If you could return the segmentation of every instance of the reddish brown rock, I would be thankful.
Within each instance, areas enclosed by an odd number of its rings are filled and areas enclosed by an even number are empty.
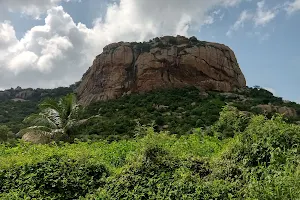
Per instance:
[[[122,42],[110,44],[103,49],[103,53],[97,56],[89,70],[84,75],[81,83],[77,91],[80,103],[86,105],[96,101],[114,99],[126,94],[138,92],[145,92],[162,88],[178,88],[188,86],[195,86],[204,90],[213,90],[227,92],[246,86],[245,78],[238,64],[233,51],[228,47],[222,44],[203,42],[199,41],[194,37],[189,39],[181,36],[174,37],[168,36],[160,38],[156,38],[147,43],[126,43]]]

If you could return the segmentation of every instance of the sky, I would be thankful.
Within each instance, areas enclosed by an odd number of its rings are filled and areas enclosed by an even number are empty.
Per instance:
[[[235,53],[240,66],[246,78],[248,86],[260,86],[285,99],[300,102],[300,91],[298,87],[300,83],[300,25],[300,0],[8,0],[0,0],[0,90],[20,86],[24,88],[52,88],[60,86],[68,86],[80,80],[83,74],[91,65],[96,55],[100,54],[104,46],[112,42],[125,41],[147,41],[152,38],[167,35],[174,35],[195,36],[200,40],[222,43],[230,47]]]

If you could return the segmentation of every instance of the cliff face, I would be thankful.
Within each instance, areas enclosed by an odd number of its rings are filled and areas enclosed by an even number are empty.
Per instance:
[[[114,99],[126,94],[138,92],[146,92],[155,89],[176,87],[195,86],[207,90],[212,90],[228,92],[236,88],[241,88],[246,86],[246,80],[241,70],[238,65],[234,52],[228,47],[222,44],[198,41],[196,37],[187,38],[180,36],[174,37],[167,36],[160,38],[156,38],[148,42],[140,43],[128,43],[122,42],[110,44],[103,49],[103,53],[97,56],[89,70],[84,74],[81,83],[77,89],[80,104],[87,105],[96,101]]]

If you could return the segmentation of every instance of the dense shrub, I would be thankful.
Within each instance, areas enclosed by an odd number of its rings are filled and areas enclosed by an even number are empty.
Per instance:
[[[181,89],[160,90],[144,94],[135,94],[118,99],[105,102],[101,102],[95,103],[87,107],[82,118],[87,118],[93,115],[100,115],[103,117],[91,121],[86,125],[82,126],[75,130],[78,138],[84,140],[112,137],[111,135],[118,136],[114,138],[120,138],[124,136],[134,137],[134,129],[137,120],[142,124],[151,124],[154,120],[159,127],[166,125],[166,129],[172,133],[181,134],[181,135],[187,133],[195,127],[198,119],[202,119],[202,123],[197,123],[203,127],[211,125],[218,120],[220,110],[226,103],[213,95],[204,100],[199,94],[199,90],[195,88],[183,88]]]
[[[265,116],[247,116],[232,107],[225,107],[220,114],[220,118],[210,130],[214,133],[218,132],[222,135],[208,136],[208,131],[203,128],[194,129],[192,134],[182,135],[172,135],[167,132],[156,132],[154,128],[140,125],[134,131],[136,138],[111,142],[77,142],[73,144],[30,145],[25,143],[20,143],[13,147],[0,145],[0,186],[2,199],[31,199],[35,197],[40,199],[151,199],[296,199],[300,197],[299,171],[300,161],[299,153],[300,133],[300,126],[286,123],[280,115],[268,120]],[[224,137],[222,129],[232,130],[234,134]]]
[[[245,131],[239,137],[239,141],[237,144],[236,148],[234,148],[230,154],[235,157],[237,161],[241,161],[247,167],[251,167],[260,165],[264,166],[275,165],[282,165],[287,163],[292,157],[294,160],[296,155],[297,157],[299,151],[300,135],[300,126],[289,124],[283,121],[282,117],[278,116],[274,117],[270,120],[268,120],[263,116],[254,116],[251,120],[249,125]]]
[[[221,139],[232,137],[236,134],[241,132],[244,131],[248,124],[250,117],[246,114],[238,110],[237,108],[229,106],[225,106],[220,114],[220,117],[218,121],[212,126],[212,130],[217,137]]]
[[[227,97],[217,92],[209,92],[207,97],[203,97],[198,89],[194,87],[187,87],[189,88],[159,90],[143,94],[134,94],[122,97],[116,100],[95,103],[87,107],[85,112],[81,117],[85,119],[95,115],[100,114],[102,118],[96,119],[74,131],[82,141],[105,139],[110,138],[110,140],[116,139],[129,138],[134,136],[133,131],[137,120],[143,124],[148,124],[156,120],[161,123],[159,129],[165,125],[165,130],[178,134],[186,134],[195,127],[206,127],[211,125],[218,120],[221,109],[227,103],[238,108],[239,110],[246,111],[257,114],[262,114],[261,109],[255,108],[256,105],[270,103],[279,106],[286,106],[294,108],[299,115],[285,120],[292,122],[300,121],[300,105],[292,102],[283,103],[282,98],[274,97],[272,93],[261,88],[245,88],[235,93],[244,97],[241,99],[233,95]],[[7,125],[15,134],[26,126],[22,122],[24,118],[33,113],[38,112],[37,105],[41,99],[48,97],[57,98],[71,91],[74,86],[67,88],[57,88],[52,90],[36,89],[34,95],[29,101],[22,102],[6,101],[0,102],[0,125]],[[136,43],[138,48],[148,49],[143,43]],[[167,106],[166,109],[159,110],[155,108],[160,105]],[[271,118],[274,113],[270,113],[267,117]]]
[[[82,120],[94,115],[101,115],[73,131],[85,143],[77,140],[72,144],[63,143],[46,145],[32,145],[21,141],[10,146],[6,143],[0,144],[0,199],[162,199],[300,199],[300,159],[299,155],[300,131],[300,126],[294,124],[279,115],[271,116],[257,115],[247,112],[243,112],[231,105],[237,105],[240,109],[248,111],[257,103],[273,102],[279,105],[285,105],[281,101],[265,90],[258,88],[241,91],[240,95],[249,95],[249,99],[244,98],[243,102],[238,101],[239,97],[227,98],[216,92],[209,92],[209,97],[204,97],[197,88],[183,88],[181,89],[157,91],[146,94],[125,96],[119,99],[105,102],[101,102],[88,106],[82,116]],[[297,109],[298,104],[287,103]],[[5,134],[9,129],[4,126]],[[224,106],[228,103],[232,106]],[[94,139],[99,141],[89,141]]]
[[[113,177],[109,178],[105,188],[101,188],[96,194],[88,195],[85,199],[179,199],[177,200],[184,199],[228,199],[235,190],[236,187],[232,184],[224,180],[218,180],[210,181],[206,179],[211,172],[208,163],[198,159],[180,159],[172,157],[169,152],[155,144],[154,146],[148,146],[136,159],[131,161],[131,164],[120,173]]]
[[[93,164],[65,158],[63,159],[58,156],[54,156],[42,162],[37,163],[33,165],[26,165],[15,168],[0,170],[0,193],[14,193],[17,191],[22,192],[18,195],[21,199],[23,197],[43,199],[74,199],[84,195],[100,187],[104,184],[103,178],[109,173],[104,166],[100,164]],[[5,194],[9,196],[14,194]]]
[[[3,142],[9,142],[10,140],[14,138],[14,136],[10,129],[5,125],[0,125],[0,143]]]

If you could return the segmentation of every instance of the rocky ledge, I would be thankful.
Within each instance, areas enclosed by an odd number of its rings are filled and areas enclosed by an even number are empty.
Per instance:
[[[204,90],[212,90],[224,92],[229,92],[246,86],[246,80],[239,66],[234,53],[230,48],[222,44],[200,41],[194,37],[188,38],[181,36],[174,37],[170,36],[165,36],[160,38],[156,38],[147,42],[139,43],[135,42],[131,43],[125,42],[114,43],[106,46],[101,54],[96,57],[93,64],[83,76],[81,82],[77,90],[79,101],[82,105],[87,105],[93,102],[104,100],[114,99],[127,94],[145,92],[156,89],[169,88],[178,88],[188,86],[193,86],[198,87]]]

